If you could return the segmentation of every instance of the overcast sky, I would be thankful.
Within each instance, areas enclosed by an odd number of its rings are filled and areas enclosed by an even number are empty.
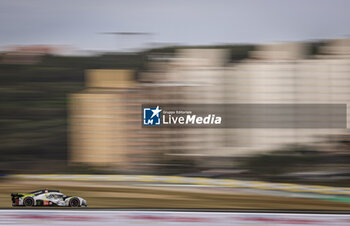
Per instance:
[[[113,50],[126,46],[131,46],[149,42],[192,44],[196,45],[222,43],[260,43],[282,41],[296,41],[320,39],[341,38],[350,37],[350,0],[249,0],[130,0],[121,1],[114,0],[0,0],[0,46],[19,44],[46,44],[71,45],[80,49],[95,50]],[[129,37],[117,38],[111,35],[104,35],[99,33],[112,31],[127,31],[150,32],[155,34],[151,36]]]

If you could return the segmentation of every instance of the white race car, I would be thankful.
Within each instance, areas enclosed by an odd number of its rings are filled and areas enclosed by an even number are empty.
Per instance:
[[[57,190],[53,190],[43,189],[44,190],[40,190],[28,193],[13,193],[11,194],[12,200],[12,206],[50,206],[71,207],[87,207],[87,203],[86,200],[80,197],[74,196],[67,196]]]

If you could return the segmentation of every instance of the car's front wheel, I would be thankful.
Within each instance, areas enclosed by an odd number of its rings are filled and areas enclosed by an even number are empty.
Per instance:
[[[34,199],[31,197],[26,197],[23,201],[23,205],[26,206],[34,206]]]
[[[69,205],[71,207],[79,207],[80,205],[80,200],[77,198],[72,198],[71,200],[70,198]]]

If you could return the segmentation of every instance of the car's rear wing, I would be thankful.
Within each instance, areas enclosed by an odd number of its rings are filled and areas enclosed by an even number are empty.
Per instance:
[[[20,197],[25,196],[23,194],[19,193],[11,193],[11,196],[14,197]]]
[[[17,199],[24,196],[23,194],[19,193],[11,193],[11,199],[14,204],[16,202],[16,198]]]

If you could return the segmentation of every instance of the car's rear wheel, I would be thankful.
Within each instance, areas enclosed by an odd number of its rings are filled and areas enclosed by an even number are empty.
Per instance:
[[[31,197],[26,197],[23,201],[23,205],[26,206],[34,206],[34,199]]]
[[[72,207],[79,207],[80,205],[80,200],[77,198],[72,198],[69,202],[69,206]]]

